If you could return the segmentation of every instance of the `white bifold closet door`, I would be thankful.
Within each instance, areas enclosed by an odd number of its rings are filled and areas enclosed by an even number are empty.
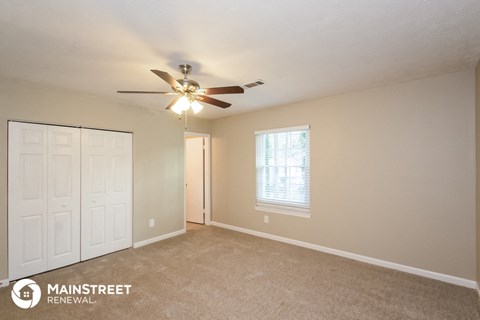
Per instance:
[[[9,276],[11,280],[57,268],[80,261],[80,131],[76,128],[10,122],[9,126],[8,179],[8,204]]]
[[[113,132],[100,130],[82,129],[82,202],[81,259],[85,260],[126,248],[131,247],[132,243],[132,135],[128,133]]]

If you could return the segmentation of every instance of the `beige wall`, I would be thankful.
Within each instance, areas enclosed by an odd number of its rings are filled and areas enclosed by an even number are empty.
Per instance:
[[[1,152],[0,163],[0,280],[8,278],[7,269],[8,265],[7,256],[7,120],[11,119],[60,124],[65,124],[128,131],[134,132],[134,203],[133,226],[134,242],[140,241],[182,229],[183,225],[183,170],[184,152],[183,121],[179,121],[173,114],[162,110],[154,111],[143,108],[129,106],[89,96],[36,86],[28,83],[4,79],[0,79],[0,148]],[[189,118],[189,131],[208,132],[209,122]],[[148,221],[151,217],[156,219],[156,227],[148,228]]]
[[[475,75],[472,70],[369,90],[259,111],[214,121],[212,127],[212,219],[217,221],[425,269],[475,280],[475,148],[474,117]],[[12,119],[86,126],[134,132],[134,243],[183,228],[183,123],[170,113],[129,106],[93,97],[0,78],[0,279],[7,279],[7,120]],[[263,224],[263,213],[255,211],[255,160],[254,130],[311,124],[312,219],[270,214],[270,224]],[[189,119],[189,131],[209,132],[210,122]],[[156,227],[148,228],[149,218],[156,218]],[[477,252],[480,247],[480,233],[477,237]],[[476,275],[480,280],[480,267]],[[478,67],[475,73],[480,80]]]
[[[476,86],[476,138],[476,258],[476,276],[477,284],[480,284],[480,60],[475,70]]]
[[[212,124],[212,217],[214,221],[286,237],[384,260],[468,279],[475,279],[475,100],[474,71],[470,70],[441,76],[279,107],[217,120]],[[263,213],[255,210],[255,130],[311,124],[311,219],[269,213],[270,224],[263,224]]]

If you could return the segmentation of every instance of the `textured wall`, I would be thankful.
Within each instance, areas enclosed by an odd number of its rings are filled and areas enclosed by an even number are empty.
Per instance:
[[[475,120],[476,118],[476,184],[476,258],[476,276],[477,284],[480,283],[480,60],[475,69],[476,107],[475,109],[476,113]]]
[[[216,221],[415,267],[469,279],[475,279],[475,102],[474,71],[470,70],[440,76],[263,110],[213,121],[212,130],[212,219]],[[311,219],[277,214],[270,214],[255,210],[255,130],[311,124]],[[270,224],[263,224],[263,214],[270,215]]]
[[[8,265],[7,256],[7,120],[22,120],[46,123],[74,125],[117,130],[130,131],[134,133],[134,175],[133,228],[134,242],[140,241],[179,230],[183,228],[183,172],[184,150],[183,121],[179,121],[174,115],[161,109],[154,111],[142,108],[124,105],[110,101],[89,96],[36,86],[28,83],[4,79],[0,79],[0,148],[1,152],[0,163],[0,280],[8,278],[7,269]],[[208,132],[209,121],[195,120],[192,116],[189,120],[189,131]],[[147,227],[149,218],[156,218],[156,226],[152,228]]]

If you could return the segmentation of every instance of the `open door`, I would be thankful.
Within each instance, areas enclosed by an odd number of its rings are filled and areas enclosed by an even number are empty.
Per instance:
[[[189,222],[204,224],[205,220],[205,164],[204,141],[204,137],[188,137],[186,140],[186,151],[185,164],[186,184],[185,188],[186,192],[186,220]]]

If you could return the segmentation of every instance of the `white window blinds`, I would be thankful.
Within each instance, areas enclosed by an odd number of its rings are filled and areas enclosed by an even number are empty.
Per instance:
[[[256,138],[256,192],[257,206],[276,208],[297,212],[302,212],[307,213],[310,205],[310,133],[309,126],[296,127],[279,129],[255,132]]]

